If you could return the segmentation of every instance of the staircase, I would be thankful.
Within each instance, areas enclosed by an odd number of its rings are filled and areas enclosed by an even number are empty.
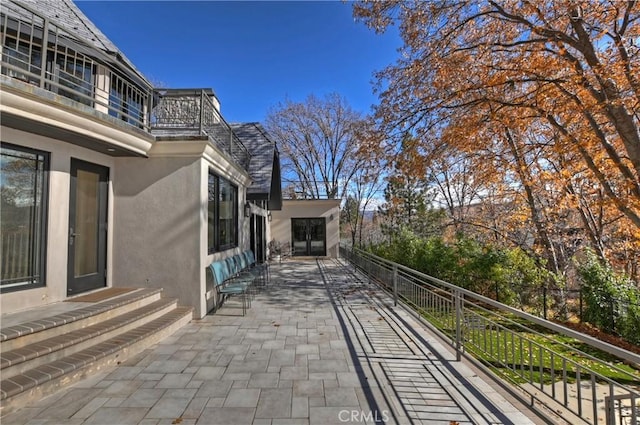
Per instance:
[[[146,289],[138,289],[97,302],[72,303],[73,308],[66,312],[48,316],[40,314],[37,319],[5,327],[0,330],[0,415],[4,416],[11,411],[27,405],[104,369],[121,363],[171,334],[191,320],[193,308],[177,307],[177,300],[162,298],[160,289]]]

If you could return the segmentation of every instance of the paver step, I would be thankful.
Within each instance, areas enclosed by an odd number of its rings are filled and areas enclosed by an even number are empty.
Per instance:
[[[165,337],[169,335],[191,320],[193,308],[189,307],[177,307],[160,317],[76,353],[34,368],[12,377],[4,379],[0,382],[0,400],[2,400],[2,416],[15,408],[23,406],[87,376],[108,366],[117,364],[136,354]]]
[[[128,312],[145,305],[160,300],[162,289],[144,288],[100,302],[90,303],[86,306],[56,315],[27,322],[12,326],[0,328],[0,341],[3,352],[9,351],[51,338],[57,335],[90,326]]]
[[[160,300],[102,322],[97,323],[87,327],[62,334],[19,348],[9,351],[1,351],[0,356],[0,368],[2,372],[2,377],[6,379],[21,373],[27,370],[72,354],[89,346],[105,340],[140,324],[144,321],[148,321],[154,319],[176,307],[178,300],[161,298]]]

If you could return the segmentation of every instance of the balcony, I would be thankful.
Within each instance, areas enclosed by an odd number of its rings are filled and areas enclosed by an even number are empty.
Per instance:
[[[248,151],[219,112],[219,104],[212,90],[208,89],[155,89],[154,94],[154,107],[151,114],[151,131],[153,135],[159,138],[189,137],[207,135],[214,145],[227,154],[238,164],[247,171],[250,159],[250,155]]]
[[[147,82],[116,55],[111,55],[80,40],[61,25],[44,17],[26,6],[7,1],[1,3],[1,27],[2,45],[1,74],[53,94],[56,100],[68,99],[79,110],[91,109],[148,132],[149,128],[148,115],[152,91]]]
[[[11,1],[0,2],[1,47],[0,78],[4,91],[36,96],[57,108],[70,108],[90,120],[98,119],[139,138],[152,140],[151,137],[206,136],[211,142],[244,169],[248,168],[250,156],[246,149],[219,112],[219,106],[211,90],[153,89],[148,81],[119,53],[106,51],[88,41],[83,41],[80,36],[54,20],[48,18],[28,7]],[[18,128],[32,128],[18,112],[3,122]],[[144,155],[147,148],[138,146],[132,141],[134,154]],[[92,148],[104,143],[99,140],[95,143],[77,142]],[[46,128],[40,134],[51,135],[51,128]],[[125,144],[122,154],[127,154]]]

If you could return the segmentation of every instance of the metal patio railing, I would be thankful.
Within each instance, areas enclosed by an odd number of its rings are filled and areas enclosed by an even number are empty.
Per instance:
[[[544,412],[555,412],[556,419],[570,424],[579,423],[615,425],[638,425],[640,420],[640,356],[636,354],[503,304],[496,301],[382,258],[360,249],[340,246],[340,255],[366,276],[391,294],[396,304],[400,303],[430,323],[456,350],[458,361],[462,355],[473,357],[489,371],[516,387],[527,403],[545,406]],[[597,350],[632,366],[631,370],[602,360],[587,352]]]
[[[247,170],[251,155],[222,116],[214,103],[215,97],[212,91],[207,89],[155,89],[155,103],[151,116],[151,126],[154,134],[161,134],[168,131],[173,132],[179,131],[192,132],[208,136],[219,149],[227,153],[239,164]]]

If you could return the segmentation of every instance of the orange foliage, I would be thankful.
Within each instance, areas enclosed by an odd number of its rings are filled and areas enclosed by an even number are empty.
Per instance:
[[[380,102],[375,115],[379,130],[391,141],[400,141],[407,131],[422,142],[425,162],[417,172],[431,168],[437,179],[454,168],[442,167],[455,156],[474,164],[463,171],[472,175],[459,179],[475,184],[475,202],[492,208],[479,208],[464,222],[511,237],[507,239],[539,252],[553,271],[564,271],[577,249],[588,244],[600,254],[637,276],[640,247],[640,51],[640,5],[632,1],[523,1],[519,0],[443,1],[422,2],[358,2],[353,14],[378,32],[397,22],[405,45],[397,62],[377,74]]]

